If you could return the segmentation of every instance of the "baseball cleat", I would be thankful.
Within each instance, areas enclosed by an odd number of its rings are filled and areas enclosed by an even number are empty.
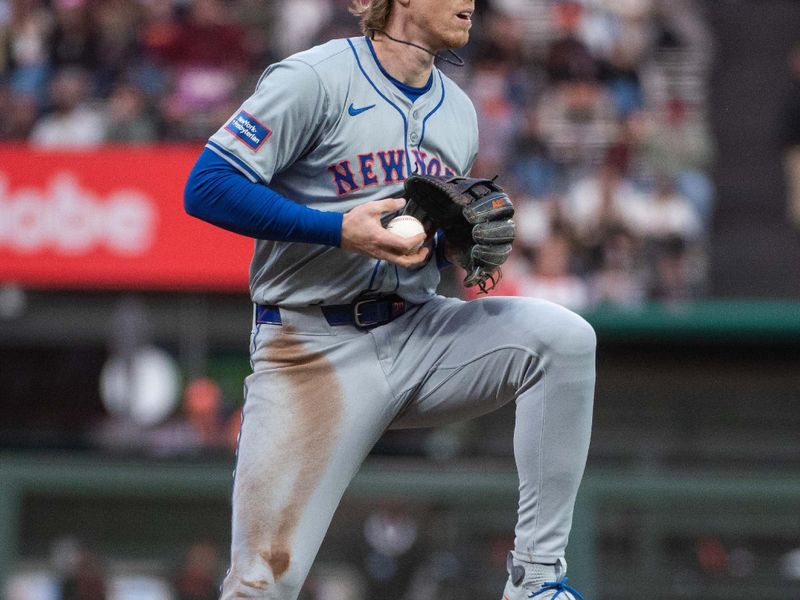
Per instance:
[[[507,568],[509,575],[501,600],[525,600],[533,598],[540,600],[584,600],[583,596],[573,588],[567,584],[566,571],[566,563],[565,559],[560,559],[554,564],[545,564],[525,562],[515,557],[512,551],[507,557]]]

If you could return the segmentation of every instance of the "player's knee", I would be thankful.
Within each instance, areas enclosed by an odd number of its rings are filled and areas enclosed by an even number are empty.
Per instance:
[[[597,344],[597,337],[594,328],[585,319],[573,312],[567,310],[567,315],[564,320],[556,340],[556,350],[561,353],[573,355],[589,355],[594,356]]]
[[[597,340],[593,327],[579,315],[557,304],[540,300],[533,300],[527,304],[530,311],[530,318],[524,320],[531,325],[532,331],[546,350],[555,355],[567,355],[571,356],[586,355],[594,356]]]

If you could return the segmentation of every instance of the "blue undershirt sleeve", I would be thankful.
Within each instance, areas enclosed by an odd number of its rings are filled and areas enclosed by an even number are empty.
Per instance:
[[[230,231],[254,238],[277,241],[302,242],[340,247],[343,214],[336,212],[321,211],[304,206],[282,196],[265,185],[252,182],[236,168],[207,147],[200,155],[187,181],[184,192],[184,207],[188,214]]]
[[[446,243],[447,243],[443,229],[440,229],[436,231],[434,238],[435,244],[434,243],[435,251],[436,263],[438,270],[442,270],[447,267],[452,266],[452,262],[446,257]]]

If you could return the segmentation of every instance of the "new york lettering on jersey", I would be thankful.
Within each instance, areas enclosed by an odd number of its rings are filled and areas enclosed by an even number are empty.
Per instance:
[[[406,171],[405,149],[400,148],[391,150],[363,153],[357,156],[357,160],[344,160],[327,167],[332,176],[337,196],[342,196],[375,185],[389,185],[399,183],[406,179],[409,175]],[[455,170],[445,165],[439,157],[429,157],[427,153],[419,149],[410,150],[415,173],[451,177],[455,175]],[[355,170],[351,165],[356,165]]]

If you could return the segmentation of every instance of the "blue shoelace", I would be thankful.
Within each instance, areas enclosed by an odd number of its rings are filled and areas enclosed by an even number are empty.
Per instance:
[[[582,595],[566,583],[568,578],[565,577],[557,581],[544,582],[540,590],[529,595],[529,598],[533,598],[549,591],[557,591],[551,598],[551,600],[556,600],[562,593],[567,592],[571,593],[576,600],[585,600]]]

